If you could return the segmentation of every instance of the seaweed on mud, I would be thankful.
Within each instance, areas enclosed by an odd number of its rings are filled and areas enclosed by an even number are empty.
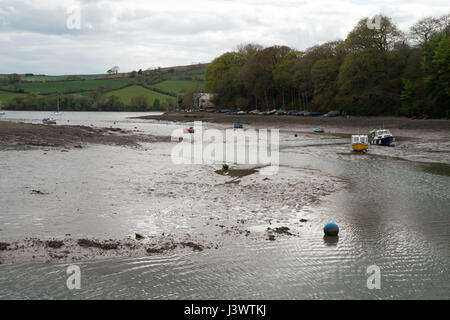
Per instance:
[[[167,251],[169,251],[175,249],[177,246],[173,243],[167,243],[159,247],[151,247],[146,249],[147,253],[152,254],[161,254]]]
[[[192,242],[181,242],[183,243],[179,243],[184,247],[189,247],[193,249],[193,251],[203,251],[204,249],[204,247],[198,244],[196,244]]]
[[[227,170],[216,170],[215,173],[220,175],[227,176],[235,178],[241,178],[257,173],[255,172],[259,172],[255,169],[229,169]]]
[[[46,246],[53,249],[58,249],[62,247],[63,245],[64,247],[64,243],[63,241],[51,240],[46,242]]]
[[[9,245],[8,243],[0,242],[0,251],[1,251],[8,250],[6,249],[10,246]]]
[[[38,195],[48,195],[48,193],[43,192],[39,190],[31,190],[31,194]]]
[[[271,231],[278,234],[283,234],[291,236],[294,235],[290,232],[288,231],[291,230],[287,227],[278,227],[273,229],[269,228],[268,227],[268,231]]]
[[[78,245],[85,248],[98,248],[104,250],[114,250],[118,249],[119,245],[120,244],[114,243],[101,243],[96,241],[85,239],[82,239],[78,240]]]

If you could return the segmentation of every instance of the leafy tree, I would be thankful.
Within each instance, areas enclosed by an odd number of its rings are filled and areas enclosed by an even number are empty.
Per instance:
[[[159,99],[155,99],[153,105],[153,109],[158,110],[161,108],[161,104]]]
[[[432,35],[436,34],[442,28],[441,23],[439,19],[431,17],[427,17],[422,19],[415,24],[410,28],[410,32],[411,38],[418,42],[418,43],[422,44],[430,39]]]
[[[146,111],[148,107],[148,101],[146,97],[142,95],[140,95],[138,96],[132,97],[131,102],[131,106],[134,110],[139,111]]]
[[[13,73],[15,74],[9,74],[8,76],[8,80],[10,84],[14,84],[19,83],[21,82],[21,78],[19,74]]]
[[[290,91],[291,102],[291,106],[294,107],[295,88],[292,76],[293,71],[295,66],[302,54],[301,52],[293,50],[284,56],[278,64],[277,63],[272,72],[275,85],[281,91],[282,95],[282,105],[286,107],[286,98],[285,94]]]
[[[124,104],[119,96],[114,95],[110,95],[112,96],[109,96],[106,102],[106,106],[110,108],[110,110],[117,111],[118,111],[124,107]]]

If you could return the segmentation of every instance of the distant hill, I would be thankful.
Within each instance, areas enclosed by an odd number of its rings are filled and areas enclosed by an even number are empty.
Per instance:
[[[169,99],[176,101],[176,97],[183,94],[189,90],[198,88],[203,90],[204,86],[206,69],[209,64],[198,64],[194,65],[168,67],[142,71],[141,75],[137,71],[110,75],[106,74],[76,75],[48,76],[50,75],[33,75],[31,74],[21,75],[21,83],[14,85],[7,83],[8,75],[4,74],[0,74],[0,100],[4,105],[10,100],[16,97],[25,95],[29,93],[37,93],[41,95],[51,95],[56,94],[63,95],[75,93],[81,94],[87,96],[99,87],[106,91],[105,96],[111,95],[115,92],[120,94],[125,103],[131,101],[132,94],[143,95],[147,96],[152,103],[157,97],[163,102]],[[136,84],[145,87],[140,89],[135,88]],[[124,90],[131,86],[132,89]]]
[[[153,104],[156,99],[160,100],[160,102],[169,101],[171,100],[175,102],[176,98],[156,92],[148,89],[141,86],[133,85],[134,86],[127,87],[122,89],[110,91],[104,95],[107,98],[113,95],[120,97],[122,102],[127,106],[131,105],[133,97],[142,96],[146,98],[149,105],[153,105]]]

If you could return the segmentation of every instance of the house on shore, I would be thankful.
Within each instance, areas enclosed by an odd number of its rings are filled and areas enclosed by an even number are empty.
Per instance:
[[[196,107],[200,109],[207,110],[205,109],[215,108],[215,105],[213,101],[215,97],[215,95],[210,93],[198,93],[194,95],[194,100],[196,103],[197,104]]]

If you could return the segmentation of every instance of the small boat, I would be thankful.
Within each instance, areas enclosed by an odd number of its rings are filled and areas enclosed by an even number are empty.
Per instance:
[[[383,129],[376,129],[370,132],[370,144],[377,145],[394,147],[395,145],[395,139],[389,130]]]
[[[42,120],[43,124],[51,125],[56,124],[56,120],[54,118],[50,117],[51,118],[45,118]]]
[[[262,114],[266,115],[275,115],[277,111],[276,109],[272,109],[274,110],[267,111]]]
[[[367,135],[353,135],[352,138],[352,147],[353,151],[358,152],[367,152],[367,151],[369,147],[369,140]]]
[[[325,132],[324,128],[316,127],[318,128],[314,128],[313,131],[316,133],[324,133]]]
[[[243,124],[239,123],[235,123],[234,126],[235,129],[243,129]]]
[[[186,132],[192,134],[196,133],[195,132],[195,131],[194,127],[190,127],[187,129],[185,129]]]
[[[1,112],[0,110],[0,117],[4,116],[5,114],[5,112]]]
[[[52,113],[52,116],[57,117],[62,115],[61,111],[60,113],[60,108],[59,97],[58,95],[57,104],[57,110]]]

